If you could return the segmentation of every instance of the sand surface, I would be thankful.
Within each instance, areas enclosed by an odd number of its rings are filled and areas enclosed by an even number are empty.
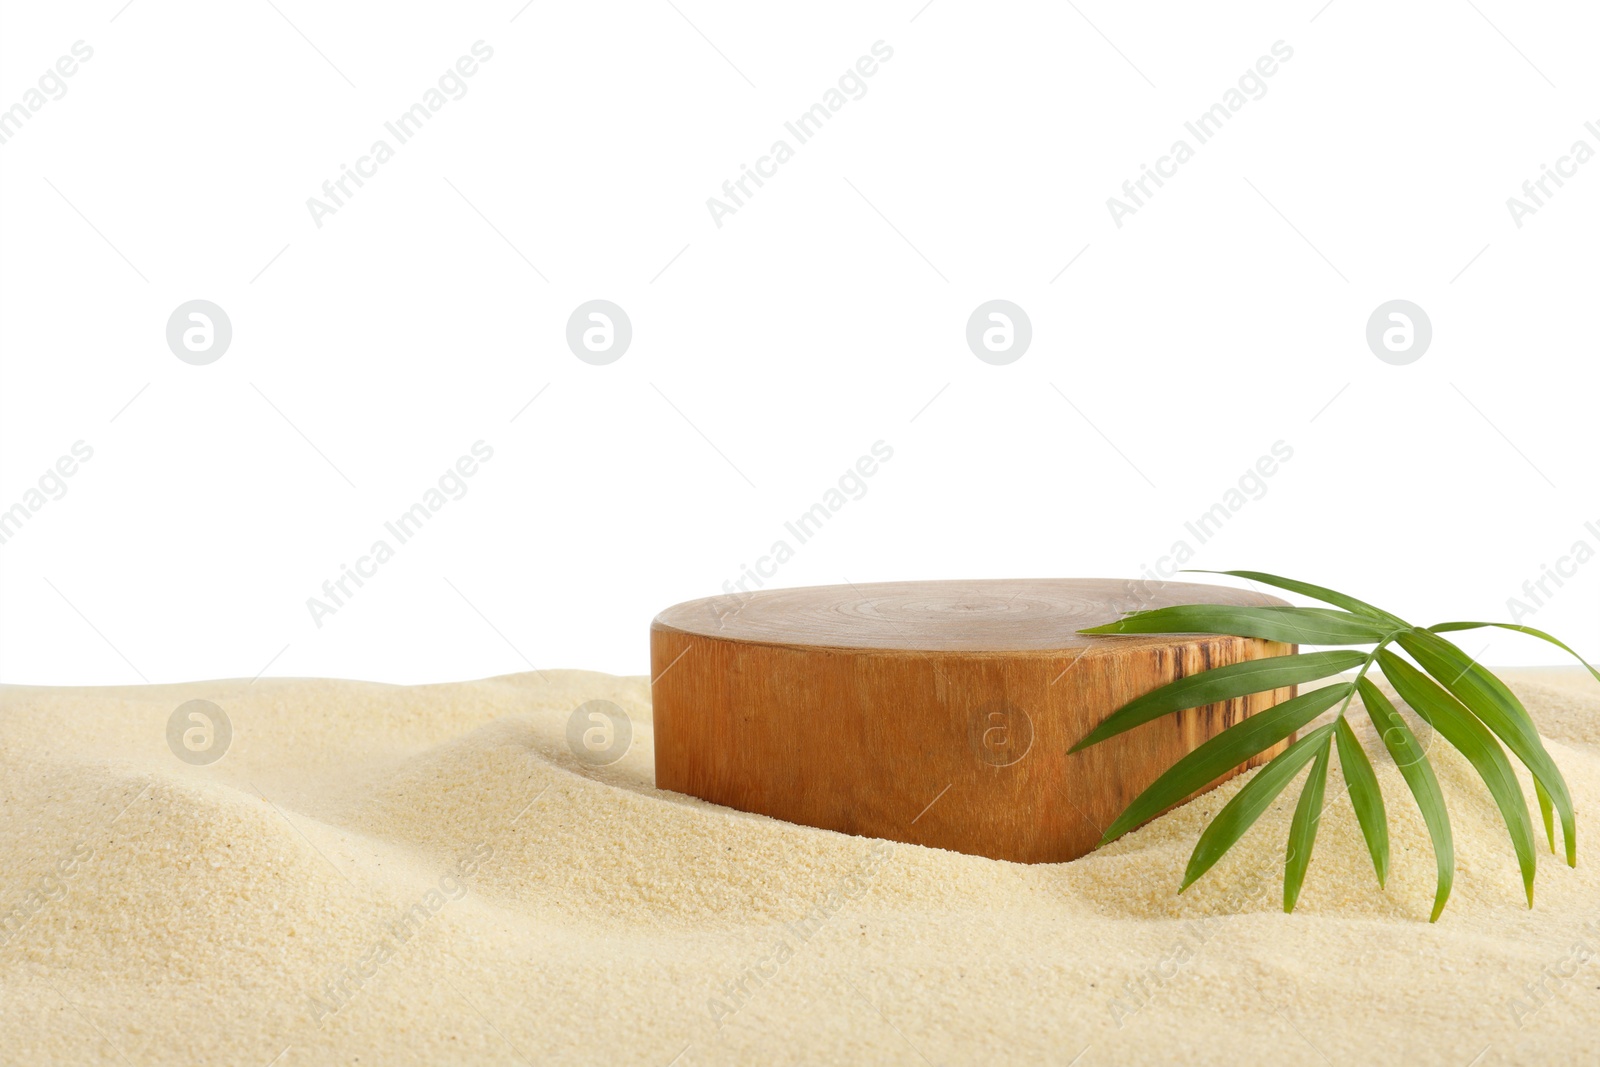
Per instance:
[[[1579,867],[1571,870],[1541,848],[1535,909],[1527,909],[1508,838],[1485,791],[1454,753],[1432,752],[1452,812],[1459,874],[1443,920],[1428,925],[1434,862],[1421,821],[1391,761],[1376,756],[1395,848],[1387,891],[1378,889],[1336,771],[1302,902],[1292,917],[1280,911],[1282,857],[1294,790],[1200,883],[1178,898],[1181,871],[1200,828],[1242,778],[1081,861],[1030,867],[798,827],[654,790],[647,680],[551,670],[462,684],[398,687],[356,682],[270,679],[131,688],[0,689],[0,1061],[21,1064],[343,1064],[440,1063],[769,1064],[1147,1063],[1468,1064],[1596,1062],[1600,1028],[1600,898],[1594,814],[1600,807],[1600,684],[1574,672],[1509,672],[1570,782],[1582,829]],[[569,712],[596,697],[617,702],[634,719],[633,749],[606,768],[577,759],[566,741]],[[195,697],[223,706],[234,731],[225,757],[206,767],[178,760],[165,739],[172,710]]]

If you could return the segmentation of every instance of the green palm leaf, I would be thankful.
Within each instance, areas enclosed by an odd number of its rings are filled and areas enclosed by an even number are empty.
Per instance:
[[[1448,640],[1426,630],[1411,630],[1397,638],[1400,646],[1493,732],[1528,768],[1537,783],[1546,791],[1562,821],[1569,867],[1576,864],[1575,815],[1567,784],[1545,748],[1530,715],[1515,696],[1501,682]]]
[[[1409,624],[1396,616],[1363,601],[1324,587],[1263,572],[1244,570],[1215,571],[1190,568],[1189,573],[1203,573],[1220,574],[1238,577],[1298,593],[1355,613],[1382,621],[1391,629],[1408,628]]]
[[[1282,607],[1247,607],[1216,605],[1184,605],[1135,612],[1116,622],[1080,630],[1080,633],[1097,635],[1202,633],[1235,635],[1291,643],[1326,645],[1364,644],[1381,640],[1391,631],[1370,618],[1335,609]]]
[[[1452,887],[1454,870],[1453,841],[1448,814],[1437,779],[1422,747],[1390,701],[1369,681],[1363,679],[1357,684],[1361,700],[1381,739],[1408,784],[1429,832],[1437,866],[1437,889],[1430,922],[1438,920],[1448,899]]]
[[[1105,832],[1101,844],[1109,843],[1199,790],[1208,786],[1222,775],[1287,737],[1348,695],[1352,686],[1347,683],[1314,690],[1251,716],[1209,739],[1182,758],[1140,794]]]
[[[1556,851],[1552,800],[1548,793],[1535,777],[1534,783],[1537,800],[1546,833],[1549,846],[1552,853]]]
[[[1368,757],[1347,720],[1342,715],[1336,722],[1336,738],[1341,769],[1357,819],[1372,858],[1380,888],[1385,884],[1389,858],[1389,843],[1385,808],[1378,782]]]
[[[1304,881],[1321,816],[1334,724],[1323,728],[1327,735],[1321,741],[1316,753],[1316,760],[1302,790],[1291,825],[1287,848],[1283,900],[1283,908],[1286,913],[1292,912]]]
[[[1489,729],[1455,698],[1415,668],[1390,652],[1379,653],[1379,665],[1401,698],[1471,762],[1489,789],[1503,816],[1517,856],[1530,907],[1532,903],[1537,853],[1525,798],[1509,760]]]
[[[1533,825],[1507,750],[1530,770],[1549,845],[1555,850],[1554,817],[1560,814],[1568,864],[1576,864],[1575,816],[1569,790],[1525,708],[1503,683],[1441,634],[1493,625],[1539,637],[1573,655],[1600,681],[1600,672],[1554,636],[1531,627],[1493,622],[1446,622],[1423,630],[1363,600],[1318,585],[1257,571],[1218,571],[1320,600],[1331,607],[1180,605],[1130,613],[1119,621],[1082,630],[1086,634],[1221,634],[1299,645],[1369,645],[1371,652],[1337,650],[1269,657],[1207,670],[1167,683],[1114,711],[1071,748],[1072,753],[1099,744],[1167,714],[1325,679],[1355,668],[1356,678],[1298,695],[1227,728],[1182,757],[1134,799],[1105,832],[1102,843],[1116,840],[1292,734],[1338,704],[1333,720],[1292,744],[1253,776],[1207,825],[1191,853],[1180,891],[1205,874],[1243,836],[1307,763],[1311,764],[1291,825],[1284,881],[1284,910],[1293,910],[1304,883],[1326,793],[1327,770],[1335,747],[1348,792],[1380,885],[1386,881],[1391,856],[1386,808],[1373,766],[1345,716],[1357,693],[1415,800],[1429,832],[1437,868],[1437,885],[1430,921],[1438,921],[1453,886],[1454,856],[1450,822],[1439,783],[1421,745],[1392,703],[1365,676],[1377,665],[1412,708],[1449,744],[1462,752],[1489,789],[1511,836],[1530,906],[1536,865]],[[1387,649],[1391,643],[1410,654],[1421,670]]]
[[[1494,627],[1524,633],[1541,639],[1564,650],[1586,668],[1596,679],[1600,681],[1600,672],[1573,649],[1547,632],[1523,625],[1507,623],[1468,621],[1460,621],[1436,624],[1427,628],[1430,632],[1439,633],[1489,627]]]
[[[1258,771],[1234,797],[1229,800],[1204,830],[1189,859],[1180,892],[1204,875],[1243,835],[1271,805],[1304,765],[1317,755],[1318,746],[1332,729],[1331,724],[1313,731],[1297,741]]]
[[[1160,687],[1120,708],[1069,750],[1075,752],[1167,714],[1324,678],[1358,667],[1366,660],[1366,654],[1355,651],[1332,651],[1311,654],[1270,657],[1214,668],[1181,678]]]

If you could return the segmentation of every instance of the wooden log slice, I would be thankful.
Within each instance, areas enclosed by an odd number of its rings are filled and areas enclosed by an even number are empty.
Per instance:
[[[1294,695],[1292,687],[1170,715],[1071,756],[1067,750],[1114,710],[1167,682],[1211,667],[1295,651],[1295,645],[1211,635],[1084,636],[1077,629],[1117,620],[1125,611],[1178,604],[1282,605],[1278,598],[1223,586],[1110,580],[1041,579],[910,582],[766,590],[687,602],[663,611],[651,625],[655,762],[657,786],[796,823],[1019,862],[1055,862],[1076,858],[1096,847],[1104,827],[1173,762],[1229,725]],[[1264,763],[1288,745],[1287,740],[1245,765]]]

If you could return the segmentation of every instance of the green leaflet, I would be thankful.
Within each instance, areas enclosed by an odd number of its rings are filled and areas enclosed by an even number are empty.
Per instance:
[[[1448,814],[1438,782],[1421,746],[1393,705],[1370,681],[1363,679],[1357,684],[1361,700],[1380,737],[1406,780],[1427,826],[1436,860],[1437,886],[1430,922],[1438,920],[1448,899],[1453,882],[1454,867],[1452,834]]]
[[[1083,634],[1213,633],[1252,637],[1294,644],[1339,645],[1372,643],[1383,639],[1391,630],[1371,619],[1348,612],[1323,608],[1269,607],[1245,607],[1221,605],[1184,605],[1135,612],[1116,622],[1080,630]]]
[[[1180,892],[1201,877],[1231,848],[1268,808],[1304,765],[1317,755],[1318,747],[1334,727],[1330,724],[1313,731],[1297,741],[1258,771],[1212,820],[1201,835],[1188,862]]]
[[[1596,679],[1600,681],[1600,672],[1569,646],[1548,633],[1531,627],[1515,624],[1491,622],[1448,622],[1427,627],[1430,632],[1439,633],[1487,627],[1495,627],[1531,635],[1546,641],[1564,650],[1586,668]]]
[[[1535,777],[1534,783],[1537,800],[1550,849],[1552,853],[1556,851],[1552,802],[1548,793]]]
[[[1547,792],[1562,821],[1569,867],[1576,864],[1575,814],[1565,779],[1544,747],[1530,716],[1517,698],[1501,682],[1448,640],[1426,630],[1411,630],[1397,638],[1400,646],[1510,748]]]
[[[1287,847],[1283,896],[1283,908],[1286,913],[1292,912],[1304,881],[1322,811],[1332,737],[1328,735],[1321,740],[1312,769],[1303,787],[1291,825]],[[1331,735],[1331,725],[1322,729]]]
[[[1348,721],[1342,715],[1337,721],[1336,737],[1340,766],[1357,819],[1373,861],[1380,887],[1385,884],[1389,858],[1389,844],[1386,813],[1378,781],[1368,758]]]
[[[1357,614],[1380,620],[1391,629],[1408,628],[1410,624],[1399,618],[1368,603],[1324,587],[1257,571],[1241,570],[1212,571],[1189,568],[1188,573],[1208,573],[1234,576],[1302,594]]]
[[[1419,628],[1374,605],[1328,588],[1255,570],[1215,571],[1317,599],[1330,607],[1179,605],[1131,613],[1116,622],[1079,631],[1088,634],[1224,634],[1299,645],[1375,645],[1370,653],[1339,650],[1273,657],[1204,671],[1159,687],[1116,710],[1070,749],[1075,753],[1171,713],[1322,679],[1358,667],[1356,680],[1306,693],[1221,732],[1175,763],[1135,799],[1106,832],[1101,843],[1113,841],[1280,741],[1343,699],[1334,721],[1297,742],[1262,769],[1208,824],[1190,857],[1183,888],[1204,874],[1229,850],[1308,762],[1315,761],[1299,798],[1286,861],[1284,907],[1294,908],[1307,871],[1334,747],[1380,886],[1386,882],[1390,858],[1386,808],[1373,767],[1345,716],[1351,695],[1359,693],[1387,751],[1392,755],[1427,824],[1437,866],[1437,887],[1430,921],[1438,921],[1453,888],[1454,856],[1450,821],[1439,784],[1424,750],[1392,703],[1365,677],[1375,664],[1444,741],[1462,752],[1489,788],[1512,838],[1530,904],[1536,859],[1533,825],[1508,753],[1529,767],[1548,843],[1555,849],[1555,815],[1560,815],[1568,865],[1576,864],[1576,826],[1570,791],[1521,702],[1502,682],[1443,635],[1448,632],[1493,626],[1534,636],[1571,654],[1600,681],[1600,671],[1548,632],[1512,623],[1460,621]],[[1392,643],[1412,656],[1421,671],[1384,647]]]
[[[1108,717],[1069,751],[1075,752],[1140,725],[1174,712],[1320,679],[1358,667],[1366,660],[1366,654],[1356,651],[1332,651],[1308,654],[1271,657],[1214,668],[1175,680],[1128,703]]]
[[[1379,665],[1399,695],[1470,761],[1488,787],[1505,821],[1516,852],[1530,907],[1533,901],[1533,884],[1536,866],[1536,849],[1525,798],[1509,760],[1489,729],[1454,697],[1393,653],[1384,651],[1379,654]]]
[[[1220,776],[1285,738],[1340,701],[1353,690],[1350,682],[1314,690],[1256,714],[1210,738],[1178,761],[1139,795],[1105,832],[1101,844],[1109,843],[1216,780]]]

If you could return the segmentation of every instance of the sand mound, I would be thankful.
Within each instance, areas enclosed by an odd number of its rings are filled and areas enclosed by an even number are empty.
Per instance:
[[[1535,910],[1526,909],[1510,841],[1487,793],[1461,758],[1435,748],[1434,762],[1451,807],[1459,873],[1444,920],[1429,926],[1434,861],[1424,828],[1392,762],[1375,758],[1389,813],[1394,856],[1387,889],[1379,889],[1337,775],[1297,913],[1280,912],[1281,870],[1292,794],[1197,886],[1175,895],[1194,837],[1242,778],[1074,864],[1022,866],[794,826],[654,790],[646,681],[555,670],[453,685],[402,687],[335,681],[273,680],[90,690],[0,689],[0,1049],[15,1063],[651,1063],[655,1064],[1013,1062],[1142,1063],[1537,1063],[1587,1058],[1600,1027],[1600,881],[1586,855],[1575,870],[1542,853]],[[1600,684],[1571,672],[1510,673],[1570,782],[1581,821],[1600,808]],[[633,748],[602,768],[579,760],[566,743],[568,714],[587,699],[613,700],[634,720]],[[172,710],[192,698],[216,702],[233,725],[227,755],[208,766],[180,761],[166,740]]]

